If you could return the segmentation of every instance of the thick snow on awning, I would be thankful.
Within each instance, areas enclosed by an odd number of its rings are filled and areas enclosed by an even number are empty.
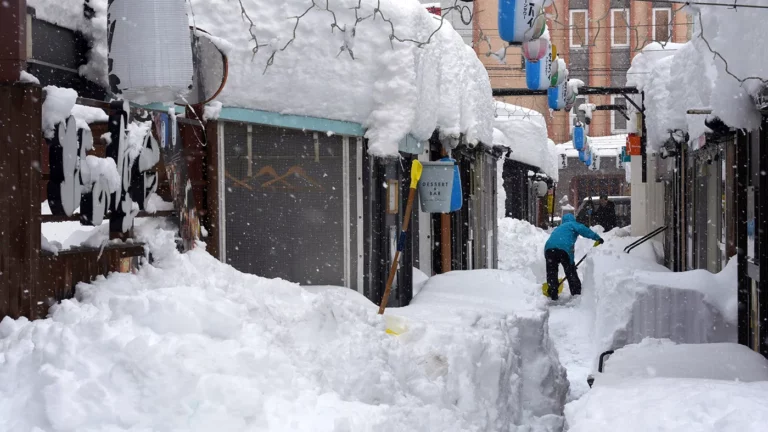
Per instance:
[[[615,157],[619,155],[622,149],[626,144],[627,134],[623,134],[621,135],[615,135],[595,137],[589,137],[589,145],[600,157]],[[557,154],[565,154],[569,157],[578,157],[578,150],[574,149],[572,140],[565,143],[557,144]]]
[[[667,129],[687,130],[692,141],[710,130],[704,125],[705,115],[687,115],[688,109],[712,109],[712,115],[719,118],[731,127],[751,130],[760,127],[760,115],[752,99],[760,93],[768,76],[768,38],[763,29],[768,16],[768,10],[742,7],[727,7],[714,5],[690,7],[696,27],[691,41],[685,44],[668,44],[664,47],[657,43],[651,44],[635,57],[627,74],[627,84],[636,86],[646,94],[648,138],[649,147],[655,151],[669,136]],[[765,0],[743,0],[738,5],[763,5]],[[714,0],[711,2],[734,6],[732,0]]]
[[[272,0],[212,0],[205,2],[193,2],[194,14],[190,14],[190,22],[229,42],[229,75],[226,87],[218,99],[226,107],[236,107],[356,122],[366,127],[372,154],[382,156],[397,155],[398,143],[409,133],[419,140],[427,140],[435,129],[440,129],[442,135],[458,138],[462,133],[470,143],[492,142],[493,103],[488,75],[477,56],[450,24],[431,14],[416,0],[336,0],[329,3],[319,2],[311,9],[312,2],[301,0],[276,1]],[[30,0],[30,5],[37,8],[39,17],[67,27],[81,29],[94,38],[95,47],[88,69],[80,71],[97,82],[106,83],[106,32],[91,31],[91,27],[106,27],[106,0],[93,0],[89,3],[96,11],[96,21],[86,23],[82,16],[82,0]],[[242,15],[241,3],[248,17]]]
[[[537,167],[544,173],[557,181],[558,177],[557,153],[553,142],[548,139],[546,121],[542,114],[534,110],[514,105],[496,101],[496,106],[493,137],[494,145],[509,147],[512,151],[510,159]]]

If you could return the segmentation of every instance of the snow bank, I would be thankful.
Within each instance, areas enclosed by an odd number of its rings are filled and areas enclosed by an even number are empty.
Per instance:
[[[536,167],[556,181],[558,180],[559,167],[557,159],[557,153],[552,142],[547,138],[547,127],[544,115],[534,110],[496,101],[495,106],[495,117],[493,135],[493,144],[510,148],[512,152],[510,159]]]
[[[518,273],[496,270],[476,270],[451,272],[431,278],[411,305],[391,312],[409,318],[418,318],[429,325],[417,325],[409,330],[410,338],[434,338],[434,344],[439,345],[440,334],[432,332],[432,328],[454,329],[457,335],[469,336],[454,346],[445,346],[454,362],[466,363],[465,368],[473,371],[469,382],[482,382],[481,388],[462,391],[462,399],[478,401],[494,401],[493,409],[498,411],[497,417],[518,425],[540,423],[556,425],[568,391],[565,369],[561,365],[549,336],[547,301],[540,293],[539,285]],[[493,430],[503,430],[503,425],[497,424]]]
[[[566,420],[569,432],[645,432],[650,431],[661,432],[686,431],[717,432],[762,432],[768,422],[768,382],[744,383],[713,380],[654,378],[650,379],[628,379],[611,385],[597,386],[579,400],[569,403],[566,407]]]
[[[457,138],[463,133],[470,143],[492,143],[493,100],[487,72],[475,53],[446,20],[440,28],[440,19],[431,14],[416,0],[340,0],[329,3],[333,15],[324,9],[324,1],[308,11],[307,1],[242,0],[249,19],[244,18],[238,1],[196,2],[190,22],[210,32],[228,53],[229,73],[226,86],[218,99],[224,106],[250,108],[288,114],[305,115],[360,123],[366,126],[372,155],[396,156],[399,142],[409,133],[419,140],[427,140],[438,127],[444,135]],[[94,43],[89,64],[81,73],[104,85],[106,81],[106,0],[92,0],[88,3],[97,11],[93,21],[83,19],[83,0],[30,0],[41,19],[84,31]],[[430,43],[399,42],[391,38],[393,30],[398,39]],[[358,17],[370,17],[359,22]]]
[[[745,346],[733,343],[681,344],[677,344],[669,340],[648,338],[637,344],[629,345],[618,350],[605,361],[604,373],[596,375],[595,386],[604,385],[615,380],[631,378],[691,378],[736,381],[745,382],[768,381],[768,359]]]
[[[498,221],[498,230],[499,268],[503,270],[518,272],[529,280],[542,282],[546,280],[546,274],[544,264],[544,245],[549,237],[549,233],[525,221],[511,218],[503,218]]]
[[[385,321],[367,299],[348,289],[323,289],[311,292],[284,280],[270,280],[238,272],[199,249],[180,256],[175,247],[175,226],[156,231],[157,219],[136,227],[137,236],[148,245],[156,261],[133,274],[114,274],[77,287],[76,298],[51,307],[49,319],[33,321],[4,319],[0,325],[0,430],[46,430],[69,431],[145,430],[243,431],[256,430],[331,431],[530,431],[529,426],[512,427],[525,419],[522,408],[531,407],[531,416],[556,408],[563,374],[546,339],[546,310],[533,310],[525,301],[507,311],[455,308],[450,300],[431,308],[432,300],[455,293],[456,285],[440,294],[441,284],[434,281],[419,295],[425,302],[386,313],[407,316],[409,331],[398,337],[385,334]],[[472,292],[479,292],[496,277],[493,296],[508,295],[499,288],[504,283],[514,302],[523,298],[513,290],[532,291],[533,287],[515,286],[513,280],[487,273],[457,281],[467,287],[471,279],[481,282]],[[562,427],[562,416],[547,415],[530,420],[534,430],[555,431]],[[537,379],[550,393],[528,401]]]
[[[593,358],[605,351],[641,341],[646,337],[666,338],[683,343],[733,342],[736,336],[735,308],[731,307],[731,299],[736,299],[736,281],[735,264],[731,263],[721,274],[716,275],[703,271],[674,273],[654,261],[623,253],[618,250],[598,250],[585,261],[584,267],[585,303],[595,312]]]

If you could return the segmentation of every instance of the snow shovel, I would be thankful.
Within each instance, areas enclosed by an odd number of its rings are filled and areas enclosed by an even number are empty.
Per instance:
[[[399,262],[400,256],[406,246],[407,233],[410,223],[413,205],[415,199],[417,187],[422,171],[422,164],[417,160],[413,160],[411,170],[411,176],[410,189],[405,212],[402,230],[398,239],[396,252],[390,270],[384,293],[381,302],[378,314],[383,314],[386,307]]]
[[[542,283],[542,292],[544,296],[549,297],[549,287],[547,282]],[[562,294],[564,287],[563,283],[566,278],[560,278],[558,286],[558,294]],[[576,266],[577,269],[587,256],[586,253],[578,262]],[[600,243],[596,241],[592,247],[597,247]]]

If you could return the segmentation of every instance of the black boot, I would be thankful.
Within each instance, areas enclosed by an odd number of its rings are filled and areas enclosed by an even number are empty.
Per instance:
[[[556,287],[551,287],[551,285],[548,289],[548,293],[550,298],[554,301],[557,301],[559,297],[558,296],[558,288]]]

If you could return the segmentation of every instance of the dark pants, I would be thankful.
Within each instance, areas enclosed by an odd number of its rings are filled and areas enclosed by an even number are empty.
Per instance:
[[[581,294],[581,282],[578,276],[576,266],[571,261],[567,252],[560,249],[547,249],[545,252],[547,280],[549,291],[549,297],[556,300],[558,297],[558,266],[562,265],[565,271],[566,278],[568,282],[570,291],[573,296]]]

